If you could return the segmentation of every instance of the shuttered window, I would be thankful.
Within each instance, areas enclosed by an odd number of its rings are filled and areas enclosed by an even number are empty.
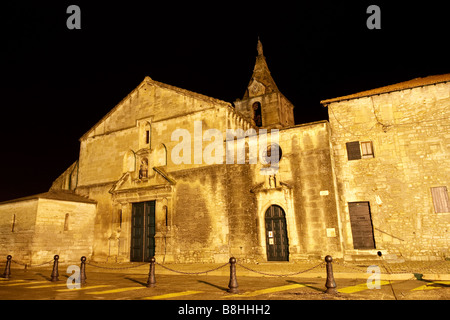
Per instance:
[[[374,156],[372,141],[358,142],[360,141],[352,141],[354,142],[350,142],[346,143],[347,152],[348,158],[348,160],[358,160],[362,158],[373,158]]]
[[[441,187],[432,187],[431,190],[432,197],[434,206],[435,212],[438,213],[450,212],[450,207],[448,193],[446,185]]]
[[[356,141],[352,142],[347,142],[346,145],[347,150],[348,160],[356,160],[361,159],[361,156],[360,145],[359,141]]]
[[[371,141],[367,141],[365,142],[361,142],[362,159],[363,158],[373,158],[374,156],[372,143]]]

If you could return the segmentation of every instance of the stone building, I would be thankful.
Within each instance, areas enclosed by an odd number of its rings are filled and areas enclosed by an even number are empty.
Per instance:
[[[270,73],[261,44],[258,40],[256,65],[244,96],[233,104],[159,82],[147,77],[126,97],[80,138],[80,157],[56,180],[46,195],[0,203],[0,255],[13,254],[26,250],[28,262],[37,263],[50,260],[53,254],[59,254],[62,261],[78,260],[82,254],[95,261],[147,261],[153,254],[159,262],[226,262],[232,255],[243,261],[292,261],[329,254],[350,259],[381,251],[410,258],[440,258],[448,255],[449,239],[448,193],[445,189],[449,180],[448,145],[450,140],[448,114],[450,75],[415,80],[405,86],[376,89],[366,93],[322,101],[329,108],[330,120],[296,125],[293,114],[294,107],[278,88]],[[48,235],[49,231],[62,239],[57,243]],[[43,239],[38,246],[30,237]],[[41,211],[40,201],[46,201],[46,207]],[[423,119],[423,124],[411,125]]]
[[[450,74],[446,74],[416,79],[350,95],[322,101],[322,104],[328,107],[333,155],[336,169],[336,176],[339,193],[339,206],[345,254],[354,255],[369,253],[382,249],[405,259],[441,259],[449,255],[450,239],[450,205],[448,195],[448,187],[450,183]]]
[[[80,257],[91,252],[94,241],[94,221],[96,213],[96,202],[66,190],[53,190],[48,192],[27,197],[7,201],[0,204],[0,254],[5,257],[9,254],[13,255],[14,260],[28,264],[44,263],[53,260],[54,254],[60,254],[67,261],[79,261]]]

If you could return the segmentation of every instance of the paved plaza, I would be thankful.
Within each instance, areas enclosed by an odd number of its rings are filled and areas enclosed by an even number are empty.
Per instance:
[[[375,274],[368,271],[378,266],[374,262],[346,263],[338,261],[333,262],[333,275],[336,284],[337,294],[326,294],[325,282],[327,277],[325,263],[319,260],[293,263],[236,264],[236,276],[239,293],[229,293],[230,269],[229,264],[155,264],[155,271],[156,286],[152,288],[147,287],[149,263],[104,263],[86,262],[86,284],[79,288],[68,285],[68,279],[76,276],[66,265],[59,265],[59,281],[51,282],[52,264],[36,267],[25,267],[12,263],[10,279],[0,279],[0,299],[5,300],[219,300],[227,301],[236,300],[450,300],[450,261],[387,263],[379,261],[378,283],[375,282]],[[374,280],[368,282],[369,276]]]

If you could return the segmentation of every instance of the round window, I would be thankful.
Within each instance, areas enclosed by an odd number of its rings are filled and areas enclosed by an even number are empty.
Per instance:
[[[270,163],[272,162],[272,157],[276,157],[276,153],[278,153],[278,157],[274,159],[275,161],[273,162],[277,163],[281,160],[282,154],[282,150],[278,144],[274,143],[270,145],[269,145],[263,155],[265,162]]]

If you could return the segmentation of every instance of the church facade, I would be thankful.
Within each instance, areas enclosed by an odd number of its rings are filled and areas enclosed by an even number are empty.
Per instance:
[[[449,256],[450,208],[447,187],[450,180],[449,133],[450,75],[424,78],[399,86],[390,86],[355,95],[321,101],[329,109],[330,120],[296,125],[294,121],[293,105],[280,91],[270,73],[261,44],[258,40],[255,68],[245,94],[233,104],[159,82],[147,77],[126,97],[80,138],[80,158],[57,179],[47,193],[0,203],[0,229],[1,255],[12,254],[32,263],[50,260],[53,254],[59,254],[62,261],[77,260],[83,255],[95,261],[147,261],[154,255],[158,261],[181,263],[200,262],[226,262],[231,255],[243,261],[293,261],[330,255],[339,258],[351,259],[376,255],[377,250],[400,259],[442,259]]]

